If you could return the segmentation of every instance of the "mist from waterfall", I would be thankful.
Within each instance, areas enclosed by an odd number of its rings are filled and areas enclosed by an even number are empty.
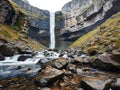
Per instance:
[[[49,48],[54,49],[55,47],[55,14],[56,13],[52,12],[50,14],[50,43]]]

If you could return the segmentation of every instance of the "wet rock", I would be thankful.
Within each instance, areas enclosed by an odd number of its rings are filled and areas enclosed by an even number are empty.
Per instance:
[[[5,59],[5,58],[1,53],[0,55],[0,61],[4,61]]]
[[[0,48],[0,53],[5,56],[13,56],[14,54],[15,53],[14,48],[9,47],[5,45],[1,45]]]
[[[119,52],[115,50],[113,52],[112,50],[112,55],[111,56],[112,60],[116,61],[116,62],[120,63],[120,52]]]
[[[99,77],[85,77],[87,78],[83,78],[81,82],[81,87],[85,90],[109,90],[111,85],[111,80],[108,79],[107,81],[105,78]]]
[[[23,54],[34,54],[30,51],[32,50],[25,50],[27,51],[23,50],[19,50],[21,51],[18,53]]]
[[[63,57],[64,55],[65,54],[60,54],[59,57]]]
[[[54,61],[52,66],[58,69],[60,69],[67,65],[69,62],[67,58],[59,58]]]
[[[58,79],[62,77],[64,73],[63,72],[63,71],[56,69],[50,66],[49,66],[45,68],[38,77],[35,78],[35,83],[40,86],[43,87],[48,86],[52,84],[54,83],[52,82],[54,82]]]
[[[93,66],[100,68],[104,70],[111,71],[111,70],[115,71],[119,71],[120,69],[120,63],[116,62],[111,58],[109,54],[106,53],[99,55],[95,61],[94,59]]]
[[[24,61],[29,58],[33,58],[30,56],[20,56],[18,59],[18,61]]]
[[[30,77],[32,77],[38,74],[39,71],[40,73],[41,69],[42,68],[35,68],[37,69],[30,70],[26,72],[26,76],[27,75]]]
[[[120,78],[118,78],[114,84],[113,86],[112,84],[112,90],[120,90]]]

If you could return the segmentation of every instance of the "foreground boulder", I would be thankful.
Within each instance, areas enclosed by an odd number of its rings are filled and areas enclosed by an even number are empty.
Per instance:
[[[56,69],[50,66],[49,66],[45,68],[38,77],[35,78],[35,82],[38,86],[45,87],[50,85],[58,79],[62,77],[64,73],[63,71]]]
[[[58,69],[62,69],[66,67],[69,62],[70,61],[66,58],[58,58],[54,60],[49,61],[51,60],[46,60],[45,58],[42,62],[42,68],[44,68],[49,65],[50,66],[51,66]],[[44,62],[46,63],[43,63]]]
[[[111,80],[108,79],[107,81],[105,78],[99,77],[86,77],[82,79],[81,84],[81,85],[84,89],[85,90],[109,90],[109,89],[111,85]]]
[[[93,63],[94,66],[99,68],[103,70],[112,71],[119,71],[120,69],[120,63],[117,62],[113,59],[112,59],[110,54],[105,53],[103,54],[98,56],[97,58]]]

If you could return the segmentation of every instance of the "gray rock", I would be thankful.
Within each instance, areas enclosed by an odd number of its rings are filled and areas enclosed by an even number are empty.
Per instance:
[[[97,56],[99,57],[95,60],[94,61],[92,64],[93,64],[93,66],[101,68],[101,69],[111,71],[111,70],[115,71],[119,71],[120,69],[120,63],[119,63],[115,61],[110,57],[112,55],[105,53],[104,54]]]
[[[59,70],[56,69],[51,67],[52,66],[49,66],[47,67],[42,71],[40,75],[35,78],[35,80],[36,84],[42,87],[45,87],[51,85],[53,82],[62,77],[63,73],[64,75],[63,71]]]

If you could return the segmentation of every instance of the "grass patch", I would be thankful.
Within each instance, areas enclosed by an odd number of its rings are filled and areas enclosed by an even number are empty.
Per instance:
[[[120,20],[120,12],[118,12],[118,13],[114,15],[106,21],[101,25],[97,27],[97,28],[92,31],[91,31],[88,33],[84,35],[77,40],[72,44],[71,44],[70,48],[80,47],[86,50],[91,50],[92,47],[96,47],[98,46],[100,47],[96,49],[100,52],[102,52],[112,49],[114,49],[112,50],[120,48],[120,32],[119,34],[120,28],[119,22]]]
[[[89,32],[86,34],[82,36],[69,47],[73,47],[72,48],[79,46],[77,47],[83,46],[87,41],[88,43],[88,40],[92,39],[92,38],[98,31],[98,29],[97,29],[95,30],[94,30],[90,32]]]
[[[23,45],[29,47],[33,50],[35,51],[39,51],[40,49],[45,48],[45,47],[36,41],[28,37],[27,39],[26,37],[28,36],[26,36],[19,32],[15,30],[11,27],[6,25],[0,24],[0,39],[4,40],[8,42],[12,42],[16,44],[17,43],[20,41],[22,44]],[[19,46],[20,48],[22,47],[20,46]]]

